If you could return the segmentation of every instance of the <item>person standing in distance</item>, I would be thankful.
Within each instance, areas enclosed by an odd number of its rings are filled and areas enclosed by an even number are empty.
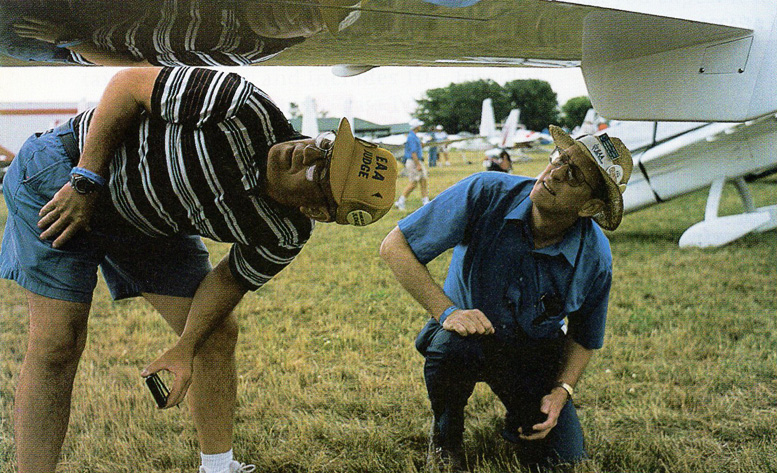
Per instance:
[[[418,185],[419,186],[422,198],[422,205],[429,203],[428,190],[428,172],[423,162],[423,151],[420,139],[417,134],[425,123],[416,118],[412,118],[409,123],[410,128],[405,145],[404,163],[408,179],[408,184],[403,191],[395,205],[399,210],[406,211],[406,199]]]

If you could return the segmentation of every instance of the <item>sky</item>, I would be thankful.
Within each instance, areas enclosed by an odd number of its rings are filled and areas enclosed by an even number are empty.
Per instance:
[[[374,69],[358,76],[345,78],[333,76],[330,67],[302,67],[255,66],[239,68],[224,68],[242,75],[266,92],[284,112],[289,112],[289,104],[293,102],[301,106],[308,96],[315,100],[318,110],[328,112],[328,116],[346,116],[349,100],[353,116],[380,124],[390,124],[408,121],[416,107],[416,99],[421,98],[428,89],[445,87],[452,83],[491,78],[500,84],[517,79],[540,79],[548,81],[555,92],[561,105],[571,98],[587,94],[580,68],[551,69],[531,68],[428,67],[386,67]],[[110,78],[119,69],[107,67],[4,67],[0,68],[0,102],[64,102],[97,101]]]

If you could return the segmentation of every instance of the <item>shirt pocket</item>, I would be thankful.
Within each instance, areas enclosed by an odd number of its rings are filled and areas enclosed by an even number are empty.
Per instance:
[[[537,329],[542,330],[550,328],[561,327],[566,316],[565,303],[564,299],[560,296],[556,294],[549,294],[539,298],[534,306],[534,315],[532,321],[532,326]]]

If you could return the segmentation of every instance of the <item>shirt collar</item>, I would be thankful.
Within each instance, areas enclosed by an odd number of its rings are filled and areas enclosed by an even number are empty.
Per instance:
[[[527,194],[518,204],[516,207],[509,211],[505,217],[504,216],[505,220],[519,220],[523,222],[528,222],[530,218],[531,214],[532,203],[531,200]]]
[[[574,267],[581,240],[582,230],[582,218],[578,218],[571,228],[567,232],[562,240],[555,244],[538,250],[533,250],[534,252],[551,256],[563,255],[570,265]],[[532,201],[527,195],[516,207],[507,213],[504,220],[516,220],[522,222],[526,231],[530,234],[529,220],[531,217]]]

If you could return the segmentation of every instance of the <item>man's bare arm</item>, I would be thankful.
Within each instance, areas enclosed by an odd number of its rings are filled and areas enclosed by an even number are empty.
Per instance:
[[[195,293],[183,332],[175,345],[147,367],[140,375],[146,376],[164,369],[175,374],[175,380],[171,388],[166,407],[172,407],[183,400],[191,380],[193,361],[199,347],[233,310],[247,291],[233,276],[229,267],[227,255],[203,280]]]
[[[108,175],[110,161],[130,125],[135,122],[144,110],[150,111],[150,102],[154,84],[159,73],[160,68],[140,68],[122,70],[113,77],[106,88],[93,116],[81,155],[77,166],[86,169],[104,177]],[[60,247],[80,230],[88,227],[96,200],[96,194],[82,195],[75,192],[67,182],[62,188],[41,210],[38,225],[43,230],[41,239],[54,239],[52,246]]]
[[[429,313],[432,317],[438,320],[443,311],[454,304],[432,277],[427,267],[418,260],[406,240],[399,227],[395,227],[386,237],[381,244],[380,254],[387,263],[400,283]],[[492,324],[480,310],[476,309],[464,310],[460,309],[450,314],[445,320],[443,324],[444,329],[456,332],[463,336],[474,334],[490,334],[494,332]]]
[[[572,387],[576,385],[594,353],[594,350],[585,348],[570,337],[567,337],[561,368],[557,381],[565,383]],[[532,426],[536,433],[521,436],[525,439],[534,440],[544,438],[556,425],[559,416],[568,399],[569,393],[562,387],[556,385],[541,401],[541,411],[549,417],[540,424]]]

